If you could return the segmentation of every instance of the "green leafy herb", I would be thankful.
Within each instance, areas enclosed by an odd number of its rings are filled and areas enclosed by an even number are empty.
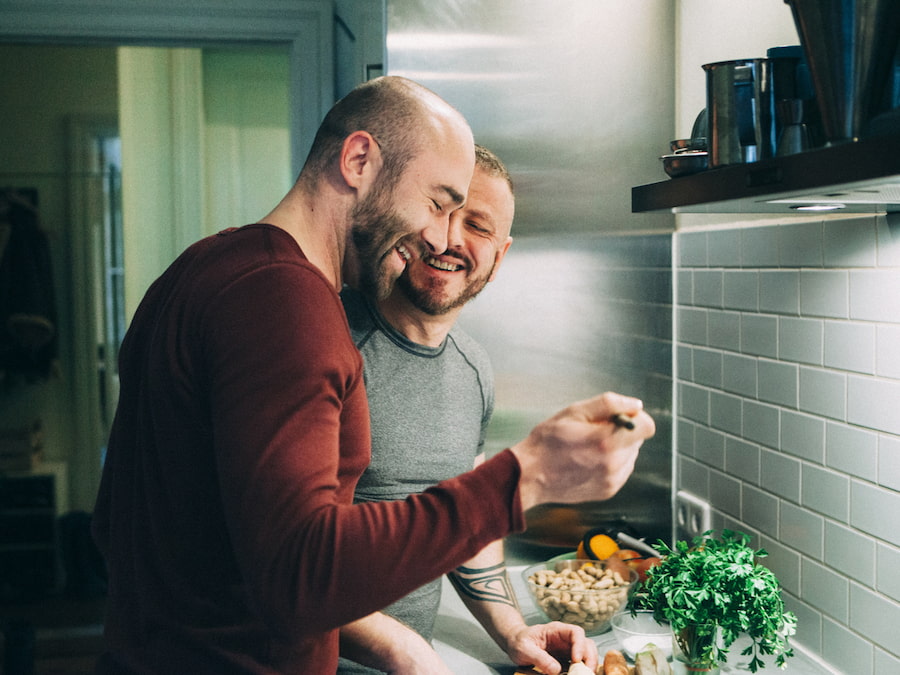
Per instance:
[[[709,640],[701,655],[709,661],[726,661],[728,647],[742,634],[748,634],[753,642],[741,654],[753,655],[748,668],[754,673],[764,665],[760,655],[775,655],[777,666],[784,668],[793,651],[788,645],[788,637],[796,631],[796,616],[785,609],[778,579],[770,570],[758,563],[757,559],[768,555],[764,549],[754,550],[749,545],[749,535],[724,529],[720,539],[715,539],[711,530],[691,542],[677,541],[673,549],[660,541],[658,547],[663,554],[660,564],[648,570],[647,579],[632,597],[632,606],[652,609],[657,620],[669,621],[675,636],[689,631],[710,632],[709,626],[719,626],[721,641]]]

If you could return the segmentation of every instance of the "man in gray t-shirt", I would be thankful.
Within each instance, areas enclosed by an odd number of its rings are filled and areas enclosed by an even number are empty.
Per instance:
[[[345,289],[342,295],[354,340],[364,357],[367,394],[369,399],[373,453],[370,465],[359,481],[355,495],[356,501],[396,500],[426,489],[435,483],[453,477],[471,469],[482,446],[493,403],[492,373],[483,349],[457,327],[437,347],[414,343],[394,329],[362,295],[351,289]],[[441,580],[437,578],[388,608],[386,612],[430,640],[440,599]]]
[[[372,431],[372,460],[356,488],[356,501],[397,500],[466,471],[483,459],[485,432],[493,410],[493,376],[486,352],[454,324],[463,306],[491,281],[512,241],[509,235],[514,213],[513,187],[507,170],[494,154],[478,145],[476,149],[476,165],[465,205],[451,216],[445,252],[414,250],[412,243],[397,250],[408,262],[389,297],[378,302],[346,288],[342,295],[353,339],[363,355]],[[579,642],[584,650],[597,650],[578,627],[562,624],[526,625],[518,608],[503,561],[502,542],[495,542],[449,576],[467,607],[516,664],[537,666],[544,672],[559,672],[559,665],[546,649],[549,645],[570,646]],[[384,610],[342,628],[340,675],[384,672],[425,672],[436,675],[450,672],[429,645],[440,601],[441,579],[434,580]]]

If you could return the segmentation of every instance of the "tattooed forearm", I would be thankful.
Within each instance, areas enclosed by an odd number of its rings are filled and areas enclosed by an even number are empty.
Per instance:
[[[460,566],[449,574],[449,579],[459,592],[473,599],[484,602],[496,602],[519,608],[504,562],[490,567],[477,569]]]

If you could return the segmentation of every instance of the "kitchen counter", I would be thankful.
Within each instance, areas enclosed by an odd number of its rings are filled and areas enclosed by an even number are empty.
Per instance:
[[[516,669],[505,654],[491,639],[469,612],[445,577],[443,583],[442,600],[435,628],[434,639],[435,648],[456,675],[513,675]],[[759,672],[764,673],[787,673],[791,675],[840,675],[839,671],[829,667],[794,643],[795,656],[788,660],[788,668],[783,671],[772,665]],[[508,570],[526,622],[530,625],[544,620],[528,594],[521,575],[525,565],[511,565]],[[722,674],[750,672],[740,667],[742,643],[738,640],[729,651],[735,662],[721,667]],[[611,632],[607,632],[593,638],[601,656],[609,649],[618,647]]]

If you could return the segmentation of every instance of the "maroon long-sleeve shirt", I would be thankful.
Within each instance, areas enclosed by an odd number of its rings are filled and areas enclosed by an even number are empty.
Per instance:
[[[149,289],[131,324],[120,354],[121,392],[93,521],[95,539],[108,562],[110,583],[106,626],[107,650],[97,669],[103,673],[330,673],[337,664],[337,627],[383,607],[427,581],[459,565],[491,541],[525,527],[517,492],[519,465],[507,450],[477,470],[402,502],[351,505],[355,483],[369,460],[369,421],[360,356],[351,339],[339,297],[326,278],[308,262],[292,237],[271,225],[254,225],[213,235],[190,247]]]

